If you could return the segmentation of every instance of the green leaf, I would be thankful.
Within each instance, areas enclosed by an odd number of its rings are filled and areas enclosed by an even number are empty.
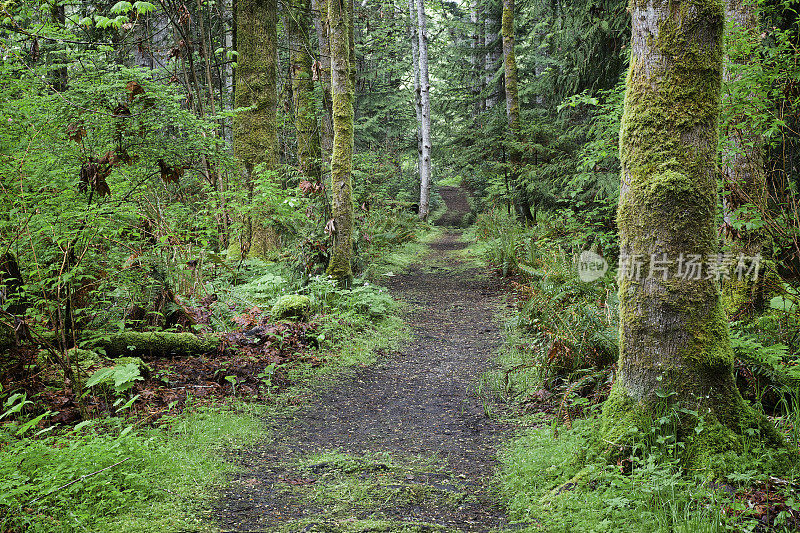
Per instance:
[[[110,9],[110,13],[115,14],[121,14],[128,13],[133,7],[131,3],[127,1],[123,0],[118,2]]]
[[[113,27],[117,29],[121,28],[123,24],[127,23],[130,19],[125,15],[118,15],[112,22]]]
[[[114,387],[117,392],[123,392],[131,387],[136,380],[143,380],[140,374],[140,371],[137,365],[133,363],[126,363],[128,364],[113,366],[114,374]]]
[[[108,367],[97,370],[86,382],[85,387],[88,388],[92,387],[102,382],[107,380],[113,376],[115,371],[113,367]]]
[[[133,405],[136,400],[140,398],[140,394],[138,394],[134,396],[123,405],[115,411],[118,413],[129,408]]]
[[[771,308],[788,312],[794,311],[797,307],[796,303],[782,296],[776,296],[770,300],[770,306]]]
[[[43,419],[48,416],[54,413],[52,411],[48,411],[44,413],[22,425],[20,429],[14,434],[18,436],[22,435],[36,425]]]
[[[95,18],[95,23],[97,28],[101,28],[102,29],[107,28],[112,25],[112,20],[106,17],[98,15],[96,15]]]
[[[151,12],[155,10],[155,5],[148,2],[142,1],[136,1],[132,6],[136,11],[140,15],[145,14]]]

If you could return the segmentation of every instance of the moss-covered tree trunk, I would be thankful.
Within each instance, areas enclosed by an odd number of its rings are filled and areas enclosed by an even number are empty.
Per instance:
[[[292,72],[292,91],[294,118],[297,140],[297,153],[301,171],[308,179],[319,181],[321,176],[320,159],[320,140],[313,97],[314,86],[312,72],[313,59],[309,39],[311,0],[295,0],[292,10],[286,18],[289,36],[289,47]]]
[[[236,73],[235,108],[253,108],[238,114],[234,120],[234,154],[242,166],[246,186],[249,192],[249,201],[253,202],[253,172],[256,166],[263,163],[268,170],[274,168],[277,162],[277,20],[277,0],[239,0],[236,12],[236,40],[238,56]],[[253,240],[253,234],[259,232],[260,222],[249,218],[245,221],[247,232],[242,248],[242,255],[246,254]]]
[[[703,466],[709,454],[740,447],[743,430],[754,427],[776,444],[781,441],[774,428],[745,404],[735,385],[727,320],[721,302],[718,282],[709,264],[717,252],[716,208],[718,114],[722,73],[723,4],[721,0],[633,0],[630,5],[633,24],[631,55],[620,138],[621,188],[618,215],[621,247],[619,276],[620,322],[620,349],[617,378],[603,412],[604,440],[615,443],[629,435],[631,427],[647,425],[664,396],[705,418],[702,432],[688,431],[693,421],[683,416],[689,461]],[[699,276],[693,265],[702,266]]]
[[[353,242],[352,157],[354,138],[353,88],[351,73],[350,47],[352,27],[351,9],[348,8],[349,0],[329,0],[328,20],[330,31],[332,104],[333,108],[333,139],[330,188],[332,216],[333,248],[327,272],[341,284],[348,284],[352,276],[352,262]]]
[[[731,242],[733,254],[751,257],[761,254],[765,245],[765,237],[762,231],[744,229],[745,224],[759,217],[765,212],[767,195],[763,153],[764,139],[750,117],[759,113],[751,87],[744,87],[741,71],[754,58],[736,48],[747,41],[747,50],[758,49],[760,31],[755,3],[743,0],[725,0],[725,14],[729,31],[727,42],[728,55],[726,59],[723,74],[724,87],[723,106],[734,115],[725,124],[725,136],[727,140],[722,155],[722,165],[725,193],[723,200],[724,214],[724,232]],[[756,280],[730,278],[724,282],[723,290],[728,300],[730,312],[735,318],[762,309],[765,303],[763,281],[767,278],[762,275]],[[748,207],[743,213],[740,208],[744,206]]]
[[[511,141],[509,149],[510,179],[514,187],[514,202],[518,215],[527,221],[532,221],[533,218],[525,190],[520,182],[519,171],[521,163],[521,151],[517,145],[521,139],[517,67],[515,55],[515,0],[503,0],[502,22],[501,26],[504,69],[504,78],[507,120],[509,128],[509,137]]]
[[[322,95],[322,115],[320,119],[320,142],[322,157],[325,164],[329,165],[333,142],[332,105],[331,86],[331,60],[329,40],[328,9],[328,0],[312,0],[312,10],[314,17],[314,23],[318,39],[318,74]]]

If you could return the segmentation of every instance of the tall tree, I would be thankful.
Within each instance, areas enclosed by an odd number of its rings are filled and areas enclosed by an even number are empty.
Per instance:
[[[320,119],[320,142],[323,161],[329,165],[333,142],[332,105],[331,96],[331,55],[329,39],[328,8],[328,0],[312,0],[312,7],[317,38],[319,59],[317,65],[319,81],[322,91],[322,115]]]
[[[253,173],[256,165],[265,164],[267,169],[274,169],[277,163],[277,21],[277,0],[239,0],[237,7],[236,34],[238,56],[235,89],[235,108],[250,108],[236,115],[234,122],[234,154],[243,167],[245,181],[252,203],[253,183]],[[247,232],[242,248],[242,255],[247,253],[253,240],[254,228],[260,224],[249,217],[246,222]]]
[[[524,188],[520,183],[519,177],[521,161],[521,151],[517,145],[521,141],[517,67],[515,53],[515,4],[514,0],[503,0],[503,6],[501,27],[504,68],[504,78],[507,120],[509,128],[509,136],[511,140],[509,151],[509,162],[511,167],[510,180],[514,187],[514,201],[518,214],[527,221],[532,221],[533,218]]]
[[[484,102],[484,108],[488,110],[494,107],[497,102],[498,94],[498,84],[495,80],[500,54],[499,48],[500,42],[498,38],[496,8],[497,5],[494,0],[487,0],[484,10],[485,17],[484,22],[484,43],[485,53],[484,62],[485,90],[487,91]]]
[[[417,123],[416,138],[417,144],[418,166],[418,171],[421,176],[423,165],[422,130],[423,119],[420,80],[419,43],[419,36],[418,38],[419,27],[417,23],[417,13],[415,0],[408,0],[409,18],[409,28],[412,56],[413,89],[414,91],[414,106]]]
[[[353,78],[351,74],[352,4],[351,0],[328,0],[328,21],[330,32],[332,105],[333,111],[333,142],[331,160],[331,186],[332,230],[334,244],[327,272],[341,284],[348,285],[352,277],[353,227],[352,174],[352,160],[354,140],[354,112],[353,107],[354,89]]]
[[[603,430],[606,441],[617,442],[631,434],[630,429],[647,423],[664,396],[704,416],[702,431],[692,431],[693,420],[686,414],[682,420],[689,461],[702,466],[709,455],[741,446],[741,435],[746,428],[760,429],[761,435],[776,444],[782,442],[774,427],[745,404],[735,384],[727,320],[720,299],[719,285],[707,263],[717,253],[716,208],[718,114],[723,60],[722,39],[724,14],[722,1],[652,0],[631,2],[632,46],[620,138],[621,186],[618,214],[620,241],[619,299],[620,303],[620,349],[617,378],[604,408]]]
[[[471,28],[470,41],[471,54],[470,57],[470,76],[472,77],[471,94],[473,101],[473,105],[472,118],[478,116],[482,110],[484,103],[479,97],[482,89],[484,77],[477,67],[480,65],[479,54],[479,50],[481,49],[480,34],[478,26],[480,19],[480,13],[478,5],[478,0],[471,0],[469,5],[470,17],[470,30]]]
[[[317,182],[321,178],[319,129],[317,127],[316,111],[313,96],[314,87],[312,73],[313,58],[308,36],[311,25],[310,20],[311,0],[295,0],[295,4],[287,16],[287,27],[289,35],[289,47],[291,67],[293,108],[297,142],[297,155],[303,175]]]
[[[725,122],[723,134],[726,140],[722,156],[722,165],[725,193],[723,201],[725,227],[727,235],[732,241],[734,253],[755,256],[763,252],[765,238],[762,231],[744,229],[745,224],[765,213],[767,192],[764,162],[764,139],[758,127],[750,117],[758,114],[754,88],[743,80],[742,71],[754,58],[752,52],[760,45],[758,16],[755,3],[747,0],[725,0],[725,14],[729,30],[727,47],[728,51],[723,72],[725,109],[734,114]],[[734,279],[726,281],[724,289],[733,307],[730,311],[737,315],[763,307],[763,284]],[[750,207],[743,212],[740,208],[746,205]],[[735,48],[745,48],[744,52]]]
[[[420,193],[419,218],[423,220],[427,219],[429,212],[429,202],[431,175],[431,118],[428,52],[428,38],[424,0],[416,0],[416,5],[418,46],[419,56],[419,84],[421,120],[420,129]]]

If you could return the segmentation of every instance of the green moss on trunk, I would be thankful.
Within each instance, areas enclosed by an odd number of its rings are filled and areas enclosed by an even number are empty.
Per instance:
[[[237,6],[237,62],[234,100],[236,108],[250,108],[237,114],[234,119],[234,154],[241,164],[248,193],[248,201],[253,203],[253,173],[255,168],[263,163],[265,170],[273,170],[277,162],[278,147],[277,142],[277,0],[240,0]],[[245,221],[244,249],[249,254],[254,232],[258,232],[263,225],[259,220],[254,220],[248,215]]]
[[[312,76],[312,67],[313,59],[310,53],[311,47],[308,37],[310,25],[311,0],[296,0],[290,14],[286,19],[290,38],[290,56],[292,67],[292,91],[295,125],[297,140],[297,153],[301,171],[307,178],[317,182],[321,177],[320,160],[320,139],[317,127],[316,110],[313,99],[314,84]]]
[[[522,161],[522,152],[517,148],[517,144],[521,139],[521,132],[518,87],[518,77],[515,53],[515,0],[503,0],[501,27],[503,52],[506,107],[506,115],[509,128],[509,147],[510,179],[514,189],[514,203],[518,215],[526,221],[532,221],[533,219],[525,188],[520,179],[520,169]]]
[[[234,120],[234,153],[247,171],[251,172],[256,165],[266,163],[269,168],[273,168],[277,160],[277,88],[276,84],[277,48],[277,0],[240,0],[237,9],[237,56],[235,103],[236,108],[253,108],[238,114]]]
[[[332,81],[333,127],[334,131],[333,148],[331,159],[331,177],[330,188],[334,243],[333,249],[327,272],[341,284],[349,284],[352,277],[352,264],[353,242],[352,159],[354,136],[353,86],[350,69],[350,36],[352,29],[351,11],[348,6],[350,0],[330,0],[329,5],[329,15]]]
[[[117,333],[100,344],[108,357],[135,356],[156,356],[160,357],[198,355],[212,352],[218,349],[221,342],[219,338],[211,335],[202,338],[190,333],[150,332],[128,332]]]
[[[735,386],[727,320],[721,301],[718,282],[708,274],[708,263],[717,253],[717,234],[714,224],[717,205],[717,122],[721,88],[723,10],[721,1],[661,0],[648,2],[633,0],[631,4],[633,23],[631,60],[620,137],[622,170],[618,222],[623,261],[644,263],[640,274],[630,268],[620,268],[620,348],[618,380],[604,409],[603,438],[614,443],[650,416],[659,402],[658,391],[663,391],[676,404],[700,412],[709,431],[683,433],[690,447],[688,463],[703,466],[711,454],[728,449],[751,427],[768,433],[763,421],[744,402]],[[704,268],[699,279],[680,275],[681,259],[694,255],[701,256]],[[669,258],[666,276],[650,276],[648,268],[653,258],[664,258]],[[768,436],[771,443],[782,441],[773,430]]]

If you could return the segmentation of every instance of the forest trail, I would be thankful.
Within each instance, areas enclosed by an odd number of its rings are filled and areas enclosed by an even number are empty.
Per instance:
[[[501,333],[491,317],[502,301],[495,280],[459,261],[451,252],[464,247],[457,234],[447,233],[430,245],[430,253],[405,273],[389,279],[387,285],[394,295],[407,303],[405,317],[414,335],[397,353],[389,355],[373,366],[359,368],[342,376],[332,385],[315,391],[309,405],[293,415],[269,421],[274,438],[260,446],[239,453],[237,461],[243,469],[219,501],[220,526],[223,531],[489,531],[501,529],[506,519],[489,486],[495,466],[496,446],[507,428],[487,417],[476,389],[481,374],[487,367],[491,352],[501,343]]]

